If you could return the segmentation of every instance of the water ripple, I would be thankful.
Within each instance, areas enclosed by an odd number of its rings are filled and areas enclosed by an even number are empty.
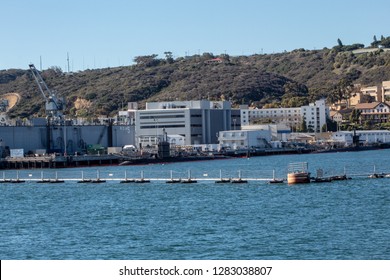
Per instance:
[[[120,184],[113,182],[93,185],[70,183],[50,185],[27,183],[23,185],[0,184],[1,213],[0,222],[0,259],[7,259],[390,259],[389,237],[390,233],[390,178],[374,179],[360,179],[320,184],[288,186],[284,185],[269,185],[263,182],[252,182],[242,185],[216,184],[209,182],[187,185],[158,183],[144,184]],[[190,167],[199,178],[207,170],[207,174],[219,174],[219,169],[223,169],[225,173],[235,174],[239,168],[245,174],[263,174],[275,168],[277,173],[283,175],[288,162],[306,160],[314,169],[325,166],[341,172],[344,168],[355,171],[365,165],[370,171],[374,163],[380,160],[382,168],[390,165],[390,151],[372,151],[372,152],[325,155],[302,155],[265,157],[207,162],[186,163],[143,167],[132,167],[137,174],[143,168],[152,175],[173,169],[177,173],[184,173]],[[104,171],[113,172],[124,171],[123,167],[105,167]]]

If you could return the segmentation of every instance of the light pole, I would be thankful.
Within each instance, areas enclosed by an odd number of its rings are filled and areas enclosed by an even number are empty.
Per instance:
[[[64,156],[67,156],[67,140],[66,121],[65,114],[64,116]]]
[[[157,147],[158,141],[158,119],[155,117],[153,117],[153,118],[155,122],[156,132],[156,136],[155,141]]]

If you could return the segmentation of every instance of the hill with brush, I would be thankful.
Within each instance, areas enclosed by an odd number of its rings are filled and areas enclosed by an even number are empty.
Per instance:
[[[141,106],[147,101],[192,100],[202,99],[219,100],[230,100],[234,106],[241,104],[248,104],[259,107],[266,106],[278,106],[293,107],[303,105],[322,97],[332,100],[336,99],[340,93],[340,87],[346,87],[358,83],[364,85],[375,85],[390,79],[390,53],[386,48],[363,49],[359,46],[337,46],[331,49],[313,50],[300,49],[282,53],[232,57],[226,54],[217,56],[210,53],[173,59],[171,53],[166,53],[166,58],[158,58],[157,55],[141,56],[135,58],[134,65],[122,67],[80,71],[76,73],[64,73],[59,67],[53,67],[41,73],[48,86],[66,98],[66,115],[76,117],[113,116],[129,102],[139,102]],[[17,93],[20,97],[17,105],[7,112],[11,118],[25,118],[45,116],[43,98],[29,70],[9,69],[0,71],[0,97],[10,93]]]

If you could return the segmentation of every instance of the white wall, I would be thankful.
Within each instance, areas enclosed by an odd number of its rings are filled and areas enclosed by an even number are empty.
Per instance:
[[[271,130],[233,130],[231,131],[221,131],[219,134],[219,143],[221,146],[228,147],[234,149],[247,149],[249,145],[249,147],[264,147],[265,143],[264,140],[269,143],[271,140]]]
[[[356,131],[356,135],[360,136],[359,137],[360,143],[366,143],[370,144],[375,143],[389,143],[390,141],[390,131],[386,130],[370,130],[368,131]],[[332,133],[331,139],[336,142],[343,142],[347,144],[345,145],[351,145],[353,142],[353,132],[351,131],[340,131]]]

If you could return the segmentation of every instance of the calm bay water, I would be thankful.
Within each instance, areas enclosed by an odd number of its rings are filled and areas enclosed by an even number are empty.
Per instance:
[[[218,178],[221,170],[224,177],[237,177],[239,170],[243,178],[271,178],[274,169],[277,177],[286,177],[287,163],[307,160],[311,173],[320,167],[329,175],[337,175],[346,172],[354,175],[352,180],[327,183],[302,185],[268,184],[264,181],[252,181],[247,184],[216,184],[212,181],[200,181],[195,184],[167,184],[163,181],[146,184],[120,184],[117,180],[99,184],[78,184],[74,182],[55,184],[39,184],[32,182],[20,184],[0,183],[0,225],[0,259],[390,259],[390,178],[374,179],[354,176],[359,173],[390,172],[390,150],[349,153],[271,156],[198,162],[135,166],[80,168],[48,170],[19,170],[20,178],[41,178],[54,178],[56,170],[58,178],[81,178],[81,170],[86,178],[94,178],[98,175],[103,178],[123,178],[126,171],[128,177],[140,177],[142,170],[146,178],[169,178],[171,169],[174,178],[186,177],[190,168],[192,176],[199,179]],[[16,170],[9,170],[4,173],[5,178],[15,178]]]

